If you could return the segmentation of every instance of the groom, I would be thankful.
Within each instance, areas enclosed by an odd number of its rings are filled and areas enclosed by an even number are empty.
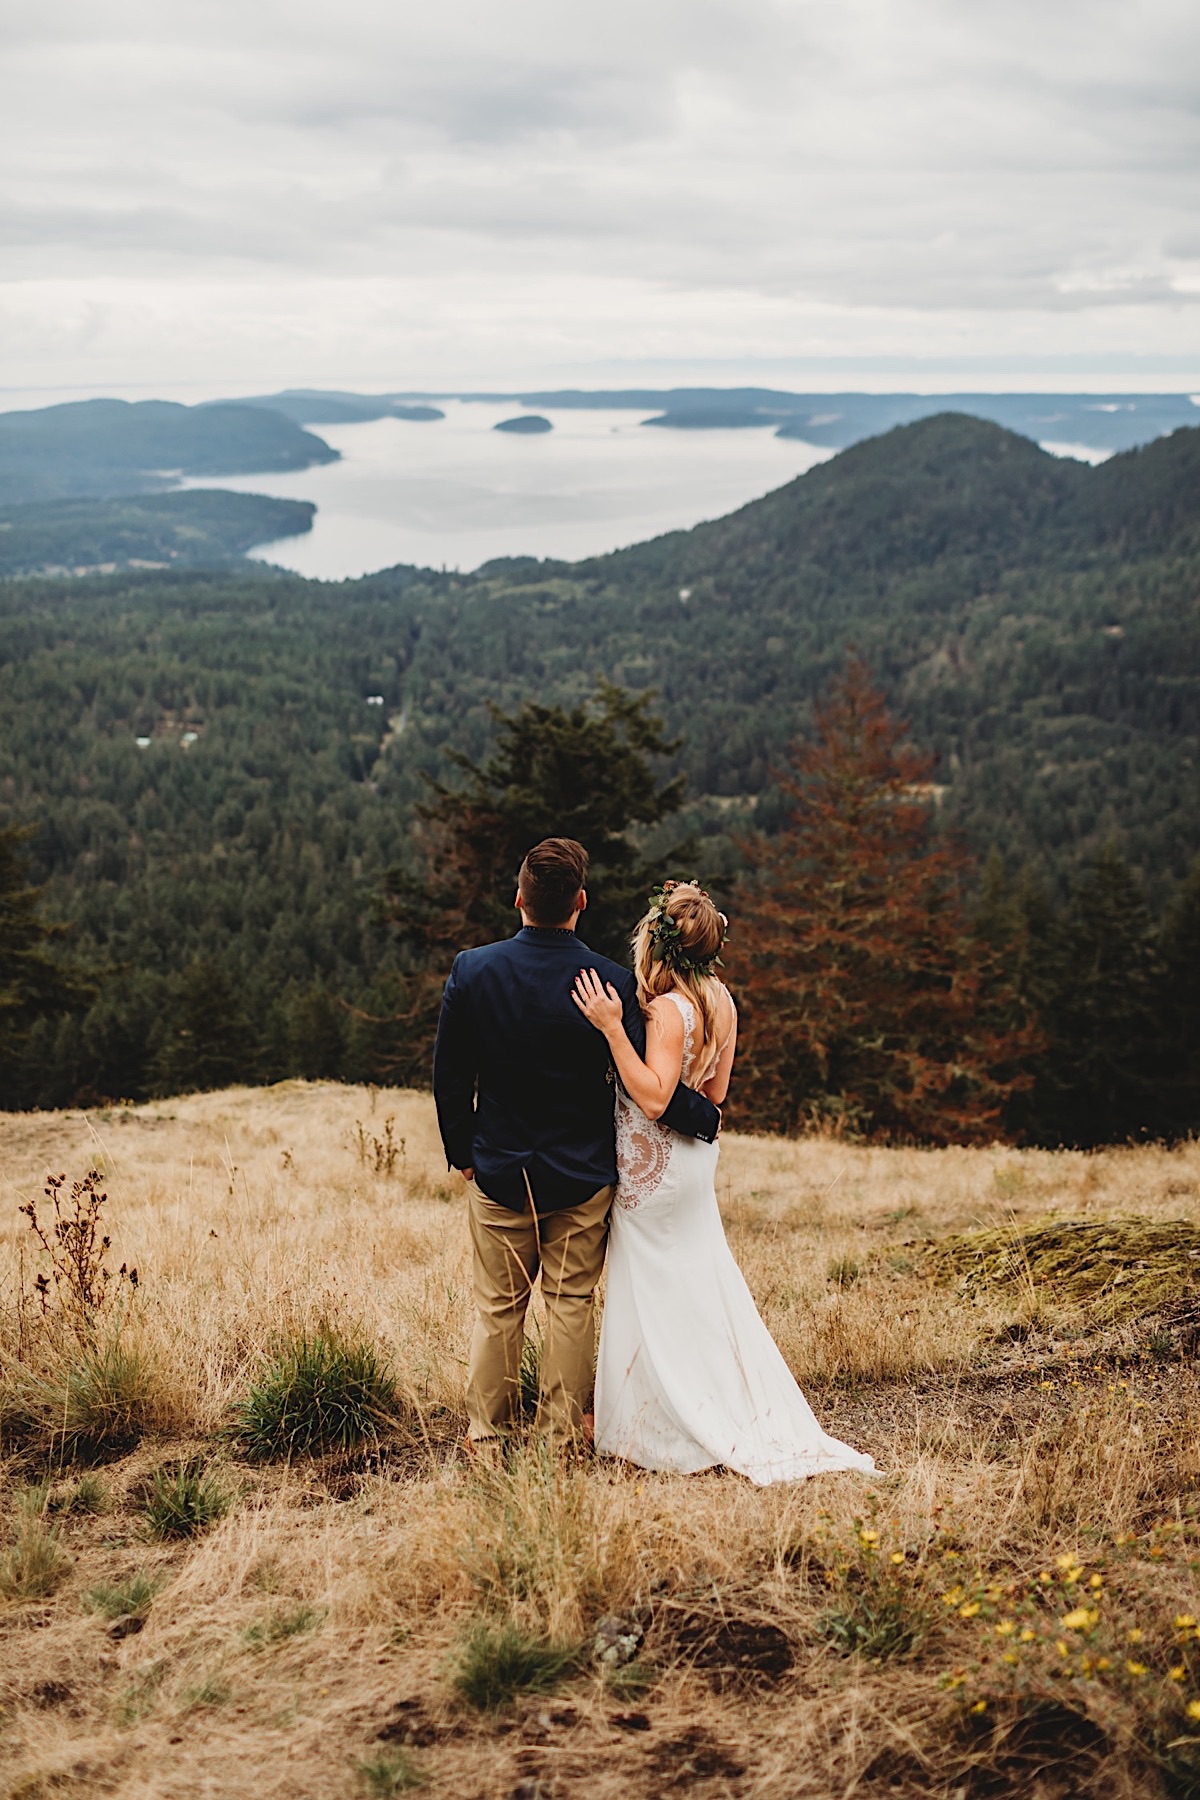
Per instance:
[[[612,1073],[606,1041],[585,1020],[570,998],[575,976],[585,965],[613,984],[623,999],[625,1028],[640,1056],[645,1052],[645,1026],[632,973],[592,951],[574,934],[586,905],[587,851],[571,838],[547,838],[527,852],[519,873],[516,903],[523,925],[514,937],[458,954],[445,987],[434,1056],[434,1094],[447,1162],[467,1180],[476,1310],[468,1373],[468,1440],[478,1443],[501,1438],[518,1416],[525,1313],[540,1269],[547,1317],[537,1424],[548,1432],[579,1432],[590,1403],[594,1350],[593,1296],[603,1264],[616,1171]],[[716,1106],[680,1082],[661,1120],[683,1135],[712,1142],[721,1119]]]

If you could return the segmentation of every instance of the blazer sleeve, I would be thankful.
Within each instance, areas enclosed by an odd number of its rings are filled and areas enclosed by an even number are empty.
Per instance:
[[[661,1123],[683,1135],[703,1142],[714,1142],[720,1127],[721,1115],[715,1104],[680,1081],[661,1117]],[[640,1058],[645,1059],[646,1041],[645,1019],[637,998],[636,981],[630,976],[620,989],[624,1005],[623,1024],[632,1045]]]
[[[710,1143],[715,1141],[720,1127],[721,1115],[719,1108],[707,1098],[680,1081],[660,1118],[661,1123],[684,1136]]]
[[[477,1063],[468,1007],[461,983],[461,957],[456,957],[444,990],[433,1058],[433,1087],[440,1132],[449,1168],[472,1167]]]

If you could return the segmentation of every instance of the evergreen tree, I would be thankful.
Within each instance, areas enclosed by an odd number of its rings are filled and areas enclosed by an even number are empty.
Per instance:
[[[319,984],[313,984],[296,995],[287,1011],[288,1060],[291,1071],[308,1079],[337,1079],[342,1075],[346,1044],[345,1014]]]
[[[760,838],[745,846],[754,875],[744,892],[729,955],[743,1011],[742,1062],[734,1106],[737,1121],[789,1132],[805,1125],[832,1126],[869,1138],[931,1142],[982,1141],[998,1135],[1006,1100],[1029,1080],[1022,1067],[1035,1038],[1003,970],[1000,952],[967,926],[961,895],[966,860],[956,847],[934,836],[931,818],[931,760],[905,742],[905,727],[891,718],[862,661],[853,657],[816,712],[816,740],[794,748],[791,773],[780,782],[792,806],[792,824],[775,839]]]
[[[9,825],[0,827],[0,1106],[13,1107],[30,1103],[29,1082],[34,1078],[25,1061],[30,1029],[35,1021],[80,1005],[89,991],[79,973],[66,967],[53,953],[53,947],[69,934],[67,927],[44,920],[41,910],[43,889],[30,884],[24,847],[35,834],[31,828]]]
[[[1113,847],[1108,845],[1073,891],[1066,909],[1035,937],[1026,986],[1046,1034],[1046,1047],[1037,1064],[1037,1083],[1032,1115],[1034,1132],[1044,1142],[1091,1146],[1158,1132],[1168,1125],[1164,1082],[1169,1066],[1162,1016],[1163,969],[1151,916],[1129,868]]]
[[[243,1010],[238,982],[224,965],[210,957],[194,958],[179,979],[170,1023],[156,1061],[155,1084],[160,1094],[210,1090],[255,1079],[258,1046],[255,1034]]]
[[[1175,897],[1164,920],[1161,939],[1163,990],[1161,1010],[1166,1068],[1164,1083],[1173,1131],[1200,1135],[1200,858],[1196,860]]]
[[[434,783],[433,798],[419,808],[417,876],[390,875],[384,905],[409,949],[413,964],[408,1000],[385,1058],[389,1074],[425,1082],[442,987],[454,955],[464,948],[510,935],[519,923],[512,907],[519,867],[526,850],[548,835],[580,840],[589,852],[588,908],[580,922],[580,936],[598,950],[625,961],[629,935],[651,886],[662,876],[661,859],[647,862],[635,836],[677,811],[683,797],[683,777],[659,782],[653,764],[679,747],[664,737],[649,694],[635,695],[601,681],[594,702],[569,708],[530,702],[511,715],[492,709],[499,735],[492,753],[479,764],[457,754],[460,784]]]

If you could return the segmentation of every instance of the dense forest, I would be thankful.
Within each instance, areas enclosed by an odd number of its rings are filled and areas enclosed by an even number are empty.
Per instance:
[[[1146,927],[1177,903],[1200,845],[1200,431],[1184,431],[1094,469],[1054,459],[997,426],[948,414],[864,443],[726,519],[576,566],[508,560],[464,578],[401,568],[354,583],[318,584],[264,570],[142,572],[0,585],[0,819],[35,828],[24,852],[46,916],[73,926],[66,950],[91,993],[33,1023],[5,1064],[9,1105],[166,1090],[197,1081],[199,1044],[211,1045],[204,1080],[380,1072],[387,1019],[403,1015],[418,968],[388,913],[387,891],[420,869],[420,803],[496,744],[496,706],[513,714],[529,701],[582,709],[603,677],[631,690],[656,689],[669,749],[652,758],[656,779],[686,778],[683,806],[633,832],[645,857],[690,834],[694,867],[729,893],[744,866],[746,832],[778,833],[789,813],[778,773],[852,644],[933,765],[926,787],[938,832],[962,836],[979,867],[989,855],[995,917],[1020,887],[1049,920],[1067,916],[1106,859],[1116,858]]]

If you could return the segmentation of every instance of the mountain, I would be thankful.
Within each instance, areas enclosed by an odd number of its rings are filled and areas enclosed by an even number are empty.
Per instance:
[[[406,404],[389,396],[367,396],[339,390],[296,389],[265,396],[242,398],[228,404],[261,408],[277,412],[301,424],[332,424],[368,422],[384,418],[393,418],[413,422],[434,422],[446,416],[439,408],[426,404]]]
[[[839,449],[905,424],[950,411],[988,420],[1041,443],[1111,452],[1135,447],[1180,428],[1200,424],[1197,409],[1187,394],[1014,394],[972,393],[941,395],[847,393],[804,394],[764,388],[683,388],[675,389],[564,390],[392,396],[410,400],[458,399],[499,403],[519,402],[527,407],[544,410],[636,410],[656,415],[643,422],[650,427],[693,430],[759,427],[773,429],[777,435]],[[319,422],[321,414],[301,414],[305,422]]]
[[[468,577],[401,567],[355,582],[321,584],[254,565],[0,583],[0,800],[6,817],[36,825],[35,868],[55,915],[74,923],[76,951],[119,972],[90,1010],[39,1051],[58,1086],[36,1090],[49,1102],[81,1091],[143,1092],[156,1043],[187,978],[199,992],[214,969],[259,1027],[254,1070],[367,1073],[368,1024],[332,1016],[322,994],[332,990],[368,1013],[395,1012],[403,963],[373,904],[387,868],[411,866],[413,816],[426,774],[454,777],[454,755],[480,756],[494,736],[494,705],[585,700],[600,677],[657,691],[690,791],[679,827],[695,833],[693,868],[727,888],[739,868],[737,834],[755,821],[769,831],[783,813],[771,772],[811,721],[813,701],[855,644],[918,743],[938,754],[933,797],[942,824],[959,829],[980,858],[994,850],[1060,894],[1110,841],[1131,862],[1156,909],[1171,896],[1200,844],[1200,430],[1184,430],[1094,468],[1054,458],[999,426],[949,413],[865,441],[728,517],[579,564],[507,558]],[[318,1031],[360,1046],[327,1066],[301,1059]]]
[[[339,452],[280,413],[253,406],[226,404],[187,407],[173,402],[94,399],[31,411],[0,413],[0,503],[7,504],[88,496],[126,496],[168,488],[179,478],[299,469],[336,460]]]

